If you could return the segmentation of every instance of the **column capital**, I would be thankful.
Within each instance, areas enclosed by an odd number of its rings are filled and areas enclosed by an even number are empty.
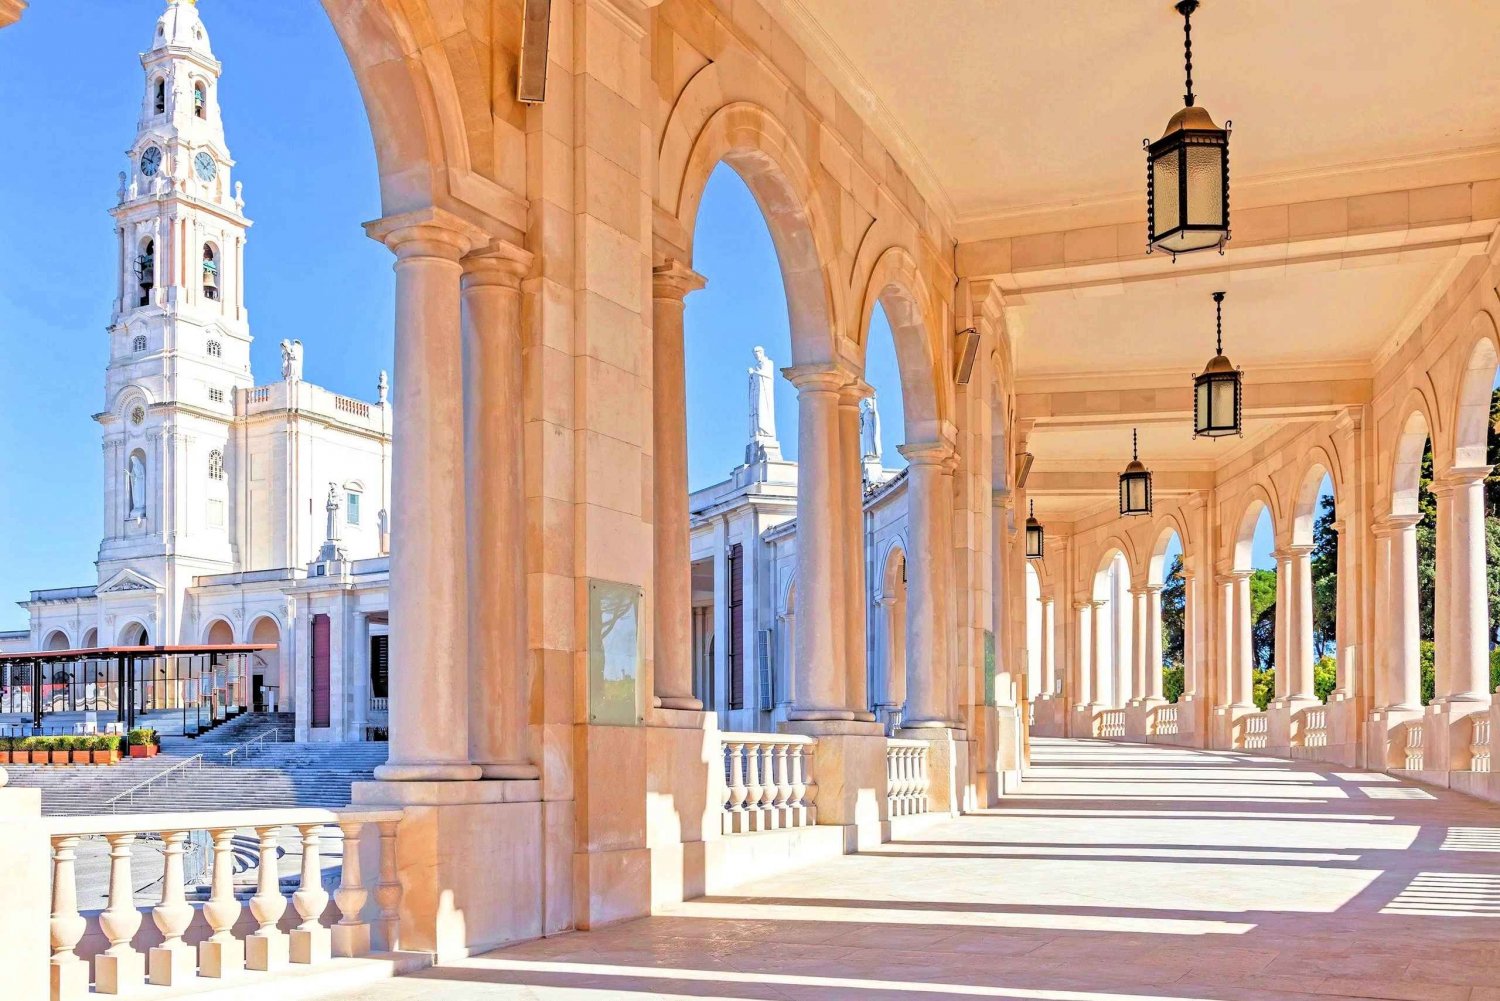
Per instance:
[[[1088,610],[1092,610],[1095,604],[1093,601],[1075,601],[1071,603],[1073,610],[1081,612],[1087,609]]]
[[[944,441],[910,443],[901,445],[896,449],[912,466],[935,465],[945,465],[956,456],[954,446]]]
[[[850,381],[843,386],[840,392],[840,405],[847,407],[857,407],[862,400],[876,395],[874,388],[858,376],[851,376]]]
[[[1377,537],[1384,538],[1412,528],[1422,520],[1422,514],[1387,514],[1376,519],[1372,525],[1372,533]]]
[[[653,268],[652,276],[653,286],[653,298],[657,300],[671,300],[682,301],[690,293],[706,287],[706,279],[678,259],[669,257],[661,264]]]
[[[811,363],[781,368],[782,375],[800,392],[816,392],[838,393],[850,380],[853,376],[845,365],[835,362]]]
[[[998,507],[1003,509],[1013,507],[1015,502],[1015,495],[1014,491],[1002,487],[991,489],[991,507]]]
[[[498,285],[513,289],[519,289],[521,281],[530,269],[534,255],[522,247],[505,240],[496,240],[462,258],[464,272],[462,281],[465,287],[476,286]]]
[[[480,227],[447,210],[435,206],[374,220],[365,224],[367,235],[384,244],[400,259],[427,256],[457,261],[474,248],[488,243],[491,237]]]
[[[1435,477],[1428,488],[1435,494],[1452,492],[1457,489],[1471,486],[1483,481],[1490,473],[1494,467],[1486,465],[1469,467],[1454,467]]]

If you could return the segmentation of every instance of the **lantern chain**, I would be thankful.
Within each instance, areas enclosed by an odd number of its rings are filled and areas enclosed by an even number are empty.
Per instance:
[[[1132,456],[1133,460],[1138,460],[1138,430],[1133,428],[1132,433]]]
[[[1194,96],[1192,88],[1191,30],[1190,15],[1199,7],[1199,0],[1181,0],[1175,7],[1184,16],[1186,82],[1185,107],[1191,107],[1194,103]]]
[[[1216,355],[1223,356],[1222,343],[1222,303],[1226,293],[1222,291],[1218,291],[1212,294],[1216,304]]]

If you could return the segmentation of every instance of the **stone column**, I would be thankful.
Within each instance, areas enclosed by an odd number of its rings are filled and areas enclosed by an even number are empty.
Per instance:
[[[1251,710],[1255,708],[1253,697],[1253,672],[1254,660],[1252,630],[1251,571],[1238,571],[1231,574],[1231,593],[1229,607],[1232,612],[1231,653],[1227,686],[1232,706]]]
[[[943,470],[952,449],[945,442],[904,444],[899,450],[908,460],[907,498],[909,543],[908,552],[907,712],[902,727],[931,726],[950,726],[953,718],[949,685],[949,637],[945,561],[952,558],[943,507],[951,503],[951,493],[944,493],[949,481]]]
[[[1184,685],[1182,699],[1201,697],[1204,687],[1198,640],[1199,630],[1199,616],[1202,610],[1198,594],[1197,574],[1184,569],[1182,576],[1184,583],[1183,648]],[[1158,613],[1160,608],[1158,595]]]
[[[858,720],[873,720],[868,687],[868,625],[869,595],[866,578],[866,554],[863,507],[863,481],[860,438],[860,402],[874,391],[863,380],[855,379],[844,386],[839,398],[839,480],[841,484],[841,514],[845,533],[842,547],[844,585],[847,601],[844,611],[844,646],[846,662],[846,704]]]
[[[1089,602],[1075,602],[1073,606],[1076,624],[1075,680],[1073,705],[1081,707],[1090,705],[1093,696],[1093,688],[1091,684],[1093,644],[1092,636],[1093,628],[1093,604]]]
[[[1140,697],[1149,704],[1164,704],[1162,667],[1163,661],[1162,611],[1161,597],[1162,585],[1151,585],[1144,590],[1145,612],[1144,638],[1145,668],[1144,686]]]
[[[1311,566],[1312,546],[1297,545],[1288,548],[1286,564],[1289,574],[1288,638],[1285,647],[1288,662],[1284,672],[1278,668],[1278,676],[1285,673],[1287,680],[1285,696],[1293,705],[1294,711],[1301,704],[1317,702],[1314,680],[1314,614]]]
[[[789,716],[790,720],[853,719],[853,713],[847,707],[845,666],[838,653],[843,645],[843,609],[840,499],[838,409],[840,391],[848,380],[846,372],[836,365],[806,365],[782,370],[799,393],[797,532],[797,614],[794,707]]]
[[[885,612],[887,671],[887,689],[885,693],[886,703],[898,709],[906,703],[906,615],[905,602],[894,596],[885,596],[880,600]]]
[[[1488,704],[1490,700],[1488,657],[1488,605],[1483,481],[1490,467],[1455,470],[1433,487],[1438,499],[1436,587],[1446,611],[1438,617],[1436,660],[1439,672],[1437,696],[1444,702]]]
[[[1289,550],[1279,549],[1271,553],[1276,563],[1276,599],[1274,613],[1273,665],[1275,669],[1275,686],[1273,696],[1278,703],[1284,702],[1289,691],[1290,657],[1290,640],[1293,629],[1292,609],[1294,603],[1292,573]]]
[[[1337,563],[1336,624],[1335,648],[1337,685],[1334,694],[1330,696],[1330,703],[1354,698],[1359,689],[1359,680],[1354,658],[1354,644],[1350,638],[1358,635],[1355,620],[1359,603],[1355,600],[1360,582],[1355,580],[1353,544],[1353,533],[1348,531],[1349,521],[1341,519],[1334,522],[1331,527],[1338,537]]]
[[[1122,708],[1134,700],[1133,677],[1135,669],[1134,632],[1132,621],[1134,609],[1126,566],[1122,558],[1117,558],[1111,598],[1111,615],[1113,630],[1113,660],[1112,667],[1114,682],[1112,708]]]
[[[1105,630],[1103,612],[1110,602],[1097,600],[1092,603],[1091,625],[1092,641],[1092,649],[1090,655],[1092,707],[1113,708],[1113,702],[1118,700],[1118,690],[1111,693],[1111,702],[1106,703],[1101,698],[1104,676],[1104,666],[1112,645],[1111,630]]]
[[[1054,698],[1056,694],[1056,678],[1054,644],[1055,640],[1054,597],[1050,595],[1042,595],[1040,602],[1041,625],[1040,634],[1040,690],[1037,697]]]
[[[1148,629],[1148,593],[1146,588],[1132,588],[1130,592],[1132,600],[1132,648],[1133,660],[1132,683],[1132,702],[1139,703],[1143,702],[1147,695],[1150,652]]]
[[[702,702],[694,696],[692,685],[690,524],[687,462],[684,318],[685,295],[704,287],[705,279],[674,259],[653,271],[653,455],[654,691],[657,704],[663,708],[701,710]]]
[[[366,229],[396,253],[395,324],[396,423],[401,430],[393,450],[390,616],[390,738],[388,763],[375,770],[377,778],[390,781],[476,779],[482,770],[469,761],[466,563],[456,555],[467,550],[460,302],[461,260],[478,237],[466,223],[439,209],[373,222]]]
[[[1393,710],[1419,710],[1421,706],[1419,612],[1417,582],[1416,524],[1420,516],[1391,516],[1375,532],[1386,537],[1388,547],[1387,588],[1390,606],[1382,612],[1386,622],[1386,651],[1388,675],[1386,688],[1387,708]]]
[[[487,778],[535,778],[538,773],[528,751],[529,649],[527,615],[526,517],[522,371],[521,282],[531,264],[532,254],[512,244],[498,241],[464,259],[462,277],[466,459],[469,611],[469,756]]]

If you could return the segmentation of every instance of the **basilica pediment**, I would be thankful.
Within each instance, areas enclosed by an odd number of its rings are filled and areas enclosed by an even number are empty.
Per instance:
[[[158,591],[162,589],[160,584],[137,572],[129,569],[123,569],[96,589],[96,594],[143,591]]]

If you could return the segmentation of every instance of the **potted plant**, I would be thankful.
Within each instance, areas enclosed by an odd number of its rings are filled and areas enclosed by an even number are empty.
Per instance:
[[[75,736],[67,739],[70,746],[70,760],[76,764],[91,764],[91,756],[92,736]]]
[[[119,762],[119,738],[115,736],[101,735],[93,737],[90,741],[90,759],[93,764],[100,764],[113,765]]]
[[[153,729],[138,728],[130,731],[127,737],[127,743],[129,747],[129,755],[134,758],[154,757],[159,751],[159,735]]]
[[[0,737],[0,765],[10,764],[12,751],[13,738],[7,737]]]
[[[29,738],[19,737],[10,739],[11,748],[10,752],[11,764],[30,764]]]
[[[50,743],[50,763],[55,764],[67,764],[71,763],[72,747],[72,737],[54,737]]]

